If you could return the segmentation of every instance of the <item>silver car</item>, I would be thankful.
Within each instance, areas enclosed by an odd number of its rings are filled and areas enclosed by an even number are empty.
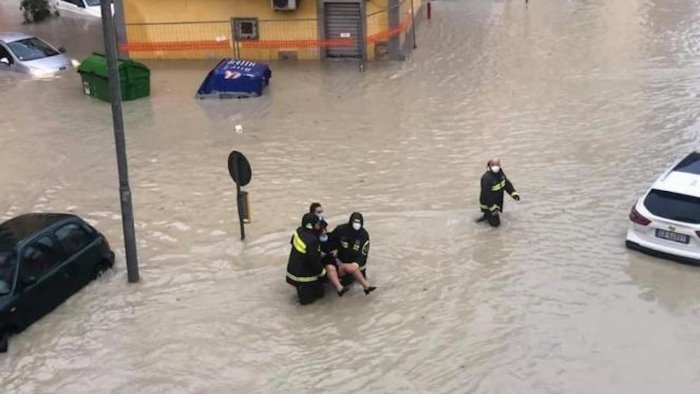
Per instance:
[[[44,41],[38,38],[21,33],[5,32],[7,33],[0,32],[0,72],[7,70],[29,73],[38,77],[45,76],[49,76],[61,71],[71,69],[73,66],[72,60],[63,54],[66,50],[62,48],[57,49]]]

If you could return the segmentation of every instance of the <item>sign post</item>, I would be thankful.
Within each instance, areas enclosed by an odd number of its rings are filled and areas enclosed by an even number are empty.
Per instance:
[[[114,23],[111,8],[111,2],[107,0],[101,0],[101,9],[103,32],[108,69],[108,76],[116,152],[119,182],[119,189],[127,269],[128,282],[135,283],[139,281],[139,272],[137,256],[137,247],[135,238],[134,221],[131,193],[129,182],[123,115],[118,66],[117,61],[117,48]]]
[[[229,154],[228,161],[228,170],[231,177],[236,184],[237,207],[241,234],[241,240],[245,240],[245,232],[244,223],[250,219],[248,200],[247,199],[247,192],[241,190],[241,187],[246,186],[250,181],[252,177],[252,171],[249,162],[243,154],[234,150]]]

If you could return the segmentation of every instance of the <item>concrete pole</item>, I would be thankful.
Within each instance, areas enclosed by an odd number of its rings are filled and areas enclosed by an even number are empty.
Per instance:
[[[125,20],[124,0],[114,0],[114,21],[117,43],[117,47],[120,58],[127,58],[129,54],[127,50],[122,50],[122,45],[126,45],[128,41]]]
[[[121,205],[122,219],[128,278],[129,283],[139,282],[139,274],[135,236],[132,202],[129,184],[128,170],[121,96],[119,75],[117,61],[117,52],[115,32],[110,0],[101,0],[101,9],[104,40],[107,60],[113,124],[118,170],[120,199]]]

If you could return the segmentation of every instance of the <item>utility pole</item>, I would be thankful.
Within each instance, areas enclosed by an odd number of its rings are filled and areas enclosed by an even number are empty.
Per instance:
[[[128,280],[131,284],[139,281],[139,274],[131,193],[129,183],[127,159],[119,75],[117,60],[117,53],[115,29],[110,0],[101,0],[101,9],[104,41],[108,68],[109,83],[114,135],[118,168],[119,186],[123,231],[126,257]]]

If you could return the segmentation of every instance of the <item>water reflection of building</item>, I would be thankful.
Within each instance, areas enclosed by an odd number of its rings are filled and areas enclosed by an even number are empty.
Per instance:
[[[126,34],[121,46],[133,57],[146,58],[187,59],[229,57],[264,60],[304,59],[309,60],[353,58],[376,59],[381,58],[400,59],[411,47],[412,8],[418,16],[423,0],[382,0],[367,2],[360,0],[156,0],[149,1],[129,0],[116,0],[117,15],[123,10]]]

